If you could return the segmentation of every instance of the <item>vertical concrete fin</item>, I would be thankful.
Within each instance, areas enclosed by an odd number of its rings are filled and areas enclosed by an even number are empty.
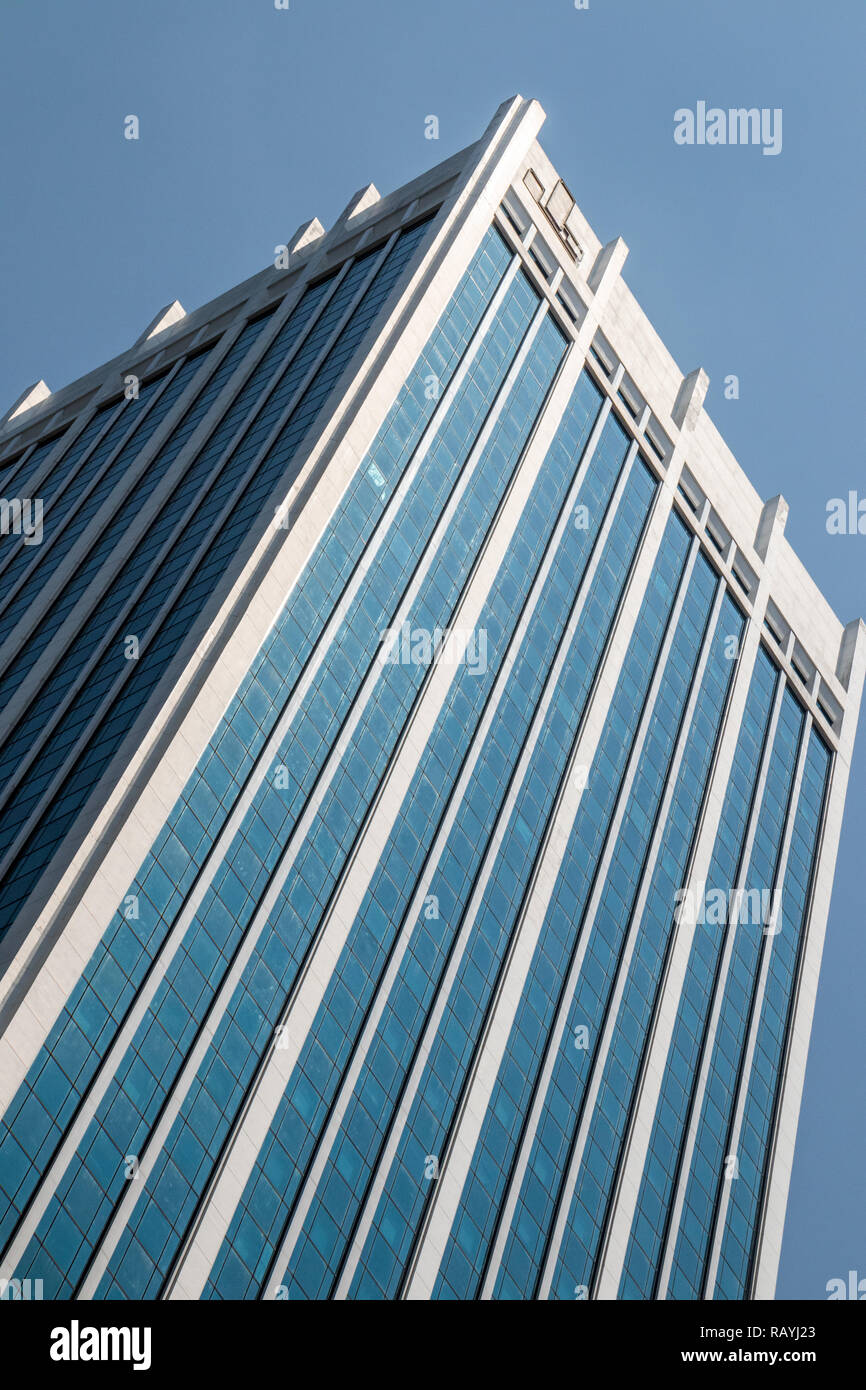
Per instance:
[[[178,300],[174,300],[159,311],[151,321],[136,341],[136,345],[140,344],[155,336],[186,317],[186,312]]]
[[[0,419],[0,427],[13,419],[40,404],[52,394],[45,381],[41,379],[24,390]]]
[[[286,245],[290,256],[295,256],[306,250],[324,236],[324,228],[319,219],[316,217],[301,224],[287,241]]]
[[[782,495],[778,494],[764,503],[755,538],[754,546],[755,550],[762,560],[766,560],[769,547],[774,531],[781,535],[784,531],[789,510],[787,502]]]
[[[345,223],[359,216],[380,201],[380,195],[374,184],[370,183],[355,193],[349,201],[338,220],[338,223]]]
[[[841,640],[836,668],[837,677],[846,690],[850,689],[852,673],[859,654],[859,664],[863,665],[866,648],[866,626],[861,619],[854,619],[844,627]]]
[[[683,378],[672,412],[672,417],[680,429],[693,431],[704,402],[709,383],[709,377],[703,368],[696,368]]]
[[[603,282],[607,285],[615,279],[621,272],[628,254],[628,247],[622,237],[617,237],[602,248],[595,261],[588,277],[588,284],[593,293],[597,294]]]

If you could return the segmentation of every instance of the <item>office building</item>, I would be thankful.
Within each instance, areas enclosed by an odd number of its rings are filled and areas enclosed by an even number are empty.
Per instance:
[[[543,110],[519,97],[503,105],[479,141],[386,198],[365,187],[330,229],[305,222],[262,272],[195,313],[164,309],[127,352],[65,389],[30,388],[0,428],[4,530],[0,555],[0,1279],[41,1282],[45,1298],[188,1299],[741,1299],[774,1293],[808,1043],[866,655],[861,623],[841,624],[785,539],[786,503],[758,496],[705,411],[706,373],[679,369],[624,282],[625,242],[601,244],[538,142]]]

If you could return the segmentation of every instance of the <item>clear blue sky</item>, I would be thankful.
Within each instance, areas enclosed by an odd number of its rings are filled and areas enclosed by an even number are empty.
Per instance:
[[[860,0],[703,0],[594,0],[580,13],[570,0],[293,0],[287,13],[265,0],[154,0],[138,5],[106,0],[0,0],[0,125],[4,202],[0,231],[0,404],[41,376],[57,389],[127,346],[163,304],[176,297],[190,310],[259,269],[301,221],[317,215],[327,227],[355,189],[372,180],[385,193],[479,136],[500,101],[516,92],[539,99],[549,115],[541,140],[603,242],[621,233],[631,248],[625,277],[683,370],[704,366],[712,379],[707,406],[757,488],[768,497],[781,490],[791,505],[788,536],[844,621],[866,613],[866,537],[830,537],[825,530],[826,500],[866,486],[862,462],[864,131],[863,69],[866,10]],[[866,1277],[866,946],[861,870],[866,784],[865,739],[855,757],[806,1084],[779,1285],[779,1296],[824,1298],[826,1281],[855,1268]],[[752,148],[681,148],[673,142],[673,112],[703,99],[711,105],[783,108],[783,150],[773,159]],[[740,400],[725,401],[721,385],[728,372],[740,376]],[[123,140],[123,119],[132,113],[141,119],[140,141]],[[424,140],[424,117],[439,116],[440,141]]]

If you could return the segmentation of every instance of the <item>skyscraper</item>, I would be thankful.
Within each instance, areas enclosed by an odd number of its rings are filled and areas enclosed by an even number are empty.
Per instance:
[[[861,623],[843,627],[785,540],[785,501],[758,497],[703,409],[707,375],[679,370],[623,281],[624,242],[602,246],[538,143],[541,107],[515,97],[473,145],[387,198],[362,189],[330,230],[306,222],[263,272],[191,315],[172,304],[119,358],[55,394],[41,382],[15,403],[0,432],[3,502],[0,805],[0,1279],[41,1281],[46,1298],[739,1298],[773,1296],[816,986],[866,657]]]

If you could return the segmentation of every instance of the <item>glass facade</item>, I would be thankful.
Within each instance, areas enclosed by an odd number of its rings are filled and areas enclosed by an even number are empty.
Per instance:
[[[291,479],[291,461],[345,365],[423,235],[423,225],[401,237],[384,258],[373,251],[355,261],[329,296],[327,280],[306,291],[214,433],[175,487],[168,502],[117,575],[5,745],[0,779],[10,778],[47,724],[51,737],[40,745],[39,758],[6,798],[0,818],[0,861],[7,865],[0,882],[0,933],[11,921],[167,667],[279,478]],[[85,566],[40,624],[0,691],[5,699],[68,612],[90,572]],[[130,523],[122,513],[88,557],[94,568]],[[138,638],[139,659],[128,659],[125,635]],[[126,506],[140,508],[143,497],[132,496]],[[60,789],[54,780],[59,767],[66,771]],[[153,468],[141,479],[153,487]],[[279,419],[284,422],[274,439],[271,429]]]
[[[434,315],[412,304],[397,393],[375,401],[375,428],[195,766],[0,1120],[0,1242],[4,1275],[42,1280],[46,1298],[168,1298],[203,1232],[214,1232],[198,1293],[206,1299],[400,1299],[424,1276],[434,1299],[576,1299],[596,1294],[672,955],[685,927],[678,904],[708,824],[714,837],[704,894],[762,906],[757,920],[705,914],[693,926],[619,1279],[619,1298],[748,1298],[834,755],[768,644],[740,671],[750,613],[696,522],[673,504],[659,463],[593,360],[585,361],[540,269],[494,224],[481,235]],[[23,639],[0,679],[9,725],[0,753],[0,940],[25,910],[126,742],[163,698],[178,665],[298,474],[338,383],[361,381],[362,348],[417,269],[438,223],[430,216],[356,252],[145,376],[130,400],[107,392],[65,431],[39,442],[3,475],[45,499],[44,544],[30,548],[14,538],[0,556],[0,618]],[[742,716],[730,730],[736,681],[747,681]],[[720,783],[719,747],[733,738],[730,772]],[[236,1180],[230,1212],[213,1196]]]

